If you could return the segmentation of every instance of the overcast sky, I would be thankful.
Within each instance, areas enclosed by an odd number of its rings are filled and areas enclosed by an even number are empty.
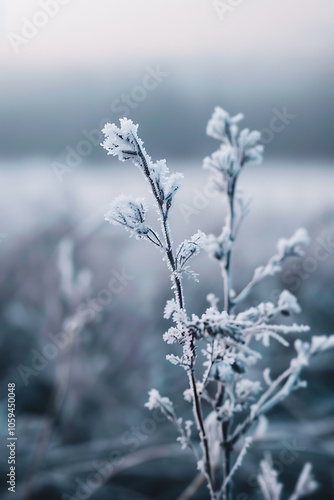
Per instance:
[[[220,54],[224,57],[246,57],[252,54],[264,59],[285,57],[300,58],[313,60],[327,58],[333,53],[334,45],[333,29],[334,5],[333,0],[242,0],[226,14],[223,20],[218,16],[213,0],[58,0],[68,4],[59,6],[59,12],[51,19],[46,17],[46,23],[29,42],[18,46],[18,53],[15,53],[8,39],[10,33],[20,34],[24,24],[23,17],[39,19],[43,23],[43,17],[35,17],[41,9],[40,4],[48,0],[0,0],[0,6],[2,42],[0,52],[1,66],[17,68],[56,66],[90,65],[104,62],[109,65],[125,57],[129,59],[168,57],[181,59],[191,54],[200,56]],[[221,4],[238,3],[237,0],[227,0]]]

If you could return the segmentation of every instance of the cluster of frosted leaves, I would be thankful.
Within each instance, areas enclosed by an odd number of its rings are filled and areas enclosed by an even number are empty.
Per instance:
[[[176,193],[179,189],[181,185],[181,180],[183,177],[183,173],[170,173],[165,160],[160,160],[155,163],[150,163],[149,167],[150,177],[155,188],[157,194],[161,203],[164,207],[164,212],[167,214],[172,205],[173,200]]]
[[[138,125],[133,124],[131,120],[124,118],[119,120],[121,125],[119,128],[114,124],[107,123],[102,131],[105,136],[103,143],[101,144],[107,151],[109,155],[117,156],[120,161],[125,161],[137,157],[141,143],[137,135]]]
[[[233,117],[232,117],[225,110],[220,107],[215,107],[214,111],[207,125],[206,134],[222,142],[226,142],[227,140],[234,145],[236,137],[238,133],[238,123],[245,117],[241,112]]]
[[[149,400],[145,403],[145,407],[146,407],[150,410],[156,409],[160,409],[165,415],[171,418],[175,418],[175,413],[173,404],[171,400],[167,397],[162,397],[159,392],[155,389],[151,389],[149,393]]]
[[[205,242],[206,238],[205,234],[200,230],[189,239],[184,240],[179,246],[176,251],[176,271],[179,275],[185,273],[197,280],[197,275],[186,266],[190,258],[194,257],[199,253]]]
[[[257,480],[262,494],[265,500],[281,500],[283,491],[283,484],[278,481],[278,472],[275,470],[271,456],[268,453],[260,463],[260,470],[257,476]],[[298,500],[313,493],[318,489],[319,485],[314,479],[312,471],[312,466],[310,463],[306,463],[303,468],[300,474],[292,494],[288,500]]]
[[[125,118],[120,120],[120,128],[113,124],[106,124],[102,131],[105,135],[105,139],[102,145],[111,155],[118,157],[120,161],[130,160],[140,168],[145,177],[149,179],[151,188],[158,203],[163,208],[164,214],[167,214],[172,205],[173,199],[180,186],[180,180],[184,175],[180,173],[170,173],[165,160],[160,160],[154,163],[149,155],[147,154],[142,141],[137,135],[138,125],[134,124],[131,120]]]
[[[235,341],[241,344],[248,342],[250,337],[254,337],[258,340],[262,340],[264,334],[272,335],[273,333],[282,334],[294,333],[308,331],[308,327],[302,325],[284,326],[286,325],[267,324],[280,314],[287,315],[300,312],[300,307],[295,296],[287,290],[283,290],[280,295],[276,305],[271,302],[262,302],[258,306],[250,308],[238,314],[229,314],[225,311],[220,312],[216,306],[208,308],[202,316],[193,315],[191,320],[188,325],[197,331],[197,335],[206,338],[220,336],[227,342],[231,341]]]
[[[277,304],[270,302],[262,302],[256,307],[252,307],[238,314],[229,314],[225,311],[218,311],[217,300],[213,295],[209,297],[212,305],[199,317],[195,313],[189,319],[185,312],[179,309],[174,300],[168,301],[165,308],[164,318],[168,319],[172,317],[174,324],[165,333],[163,337],[168,344],[177,343],[183,345],[183,357],[168,354],[167,358],[174,364],[179,364],[185,367],[189,366],[189,360],[193,359],[194,354],[193,339],[206,339],[209,343],[206,351],[208,359],[204,366],[210,366],[207,379],[214,379],[224,383],[231,381],[236,373],[243,373],[249,365],[253,364],[260,358],[260,354],[249,347],[250,340],[261,341],[264,346],[269,346],[271,338],[286,346],[290,345],[285,336],[292,333],[303,333],[309,331],[309,327],[305,325],[294,324],[289,326],[271,323],[273,320],[282,314],[287,315],[300,312],[300,307],[295,296],[287,290],[283,290],[278,299]],[[214,352],[211,345],[212,340],[216,342]]]
[[[233,352],[230,348],[229,350],[226,342],[219,342],[215,341],[207,344],[206,349],[202,349],[202,354],[206,359],[203,364],[206,368],[206,373],[204,377],[204,383],[201,390],[205,390],[205,381],[214,380],[218,380],[223,383],[227,384],[232,382],[236,374],[240,374],[245,373],[246,369],[257,362],[261,357],[261,355],[246,346],[241,346],[238,350],[235,344],[231,344],[234,347]]]
[[[305,325],[294,324],[290,326],[271,323],[282,314],[286,315],[300,312],[300,307],[295,296],[287,290],[283,290],[278,299],[277,304],[270,302],[262,302],[256,307],[252,307],[238,314],[229,314],[225,311],[219,311],[217,305],[218,301],[212,293],[207,297],[211,305],[202,316],[192,315],[191,319],[186,320],[186,329],[198,338],[203,338],[207,340],[207,347],[201,351],[205,358],[204,364],[205,372],[199,390],[203,394],[208,383],[215,380],[221,382],[228,390],[223,404],[218,410],[218,419],[225,420],[230,418],[233,413],[241,411],[253,402],[262,390],[260,382],[248,379],[245,375],[248,368],[256,363],[261,357],[260,353],[250,347],[250,341],[260,341],[268,347],[271,339],[278,341],[285,346],[290,345],[285,336],[292,333],[303,333],[309,331],[309,327]],[[169,328],[164,337],[168,343],[179,342],[182,335],[178,326]],[[178,315],[175,311],[175,302],[170,302],[166,304],[165,316],[178,320]],[[186,391],[185,398],[189,401],[190,394]],[[270,379],[268,371],[266,380]],[[312,352],[310,346],[308,353]],[[297,358],[302,355],[297,353]]]
[[[208,123],[206,133],[210,136],[218,140],[222,143],[219,149],[213,153],[210,157],[206,157],[203,164],[204,168],[209,169],[214,175],[214,179],[219,189],[226,190],[226,187],[233,182],[240,172],[243,166],[248,163],[260,163],[262,160],[263,150],[263,146],[259,144],[261,137],[261,133],[257,131],[251,131],[246,128],[239,132],[238,124],[243,118],[243,114],[238,114],[232,117],[222,108],[216,107],[212,116]]]
[[[260,359],[260,354],[246,347],[239,349],[230,350],[221,343],[215,342],[208,343],[206,349],[201,350],[205,358],[204,365],[206,370],[199,388],[201,393],[205,398],[207,384],[211,381],[218,381],[224,384],[225,390],[225,397],[223,402],[216,409],[217,419],[221,421],[228,421],[234,414],[242,411],[250,405],[262,391],[262,387],[260,381],[253,381],[245,376],[246,370]],[[190,394],[186,392],[184,396],[187,401],[189,401]]]
[[[145,223],[145,216],[147,209],[144,203],[144,199],[139,199],[141,198],[134,199],[128,196],[120,195],[111,202],[109,210],[105,215],[105,220],[109,221],[111,224],[123,226],[125,229],[130,231],[131,235],[133,234],[140,238],[146,237],[150,230],[150,229]]]
[[[175,325],[171,327],[164,333],[163,338],[167,344],[179,343],[182,347],[182,356],[177,356],[173,354],[166,355],[166,359],[175,365],[180,365],[186,370],[192,367],[195,359],[195,355],[194,336],[192,331],[189,327],[189,321],[186,312],[178,306],[174,299],[167,301],[164,312],[164,318],[167,319],[172,318]]]

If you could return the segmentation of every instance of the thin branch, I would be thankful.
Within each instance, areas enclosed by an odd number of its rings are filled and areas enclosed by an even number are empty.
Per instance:
[[[262,271],[261,275],[255,276],[255,274],[251,280],[237,296],[234,300],[234,304],[238,304],[247,298],[250,293],[258,283],[259,283],[266,277],[270,275]],[[279,258],[279,260],[277,255],[274,255],[274,256],[270,258],[268,262],[264,268],[263,271],[267,268],[271,266],[275,263],[277,266],[281,266],[284,261],[284,258]],[[279,271],[278,267],[276,272],[280,272]]]
[[[235,222],[234,199],[236,183],[236,178],[232,183],[227,194],[228,200],[228,205],[229,211],[228,222],[230,233],[231,248],[227,252],[227,253],[224,265],[222,265],[222,274],[224,285],[224,310],[229,312],[231,304],[230,292],[232,287],[231,284],[232,277],[231,276],[231,264],[232,252],[234,240],[234,228]]]
[[[201,408],[200,399],[198,393],[194,374],[192,370],[188,371],[189,384],[192,390],[193,394],[193,412],[195,417],[200,439],[203,452],[204,464],[204,473],[207,480],[210,493],[212,500],[216,499],[214,484],[210,459],[209,446],[204,426],[204,423]]]
[[[231,300],[232,279],[231,272],[232,251],[234,242],[234,228],[235,222],[234,199],[236,183],[236,179],[234,179],[227,193],[228,200],[229,214],[228,220],[231,245],[227,253],[224,265],[222,265],[222,274],[224,286],[224,309],[228,314],[231,308],[234,304]],[[223,483],[220,490],[224,500],[230,500],[231,496],[231,485],[227,484],[226,481],[230,473],[230,463],[232,447],[228,442],[228,436],[229,422],[222,422],[221,427],[222,441],[221,439],[224,457],[223,470]],[[224,396],[224,387],[222,383],[217,392],[215,401],[216,407],[223,402]],[[226,483],[226,487],[223,486]]]
[[[163,208],[163,205],[160,198],[159,194],[156,189],[156,187],[150,175],[147,159],[138,142],[136,142],[138,150],[138,156],[140,157],[145,175],[150,183],[151,189],[158,206],[161,217],[161,224],[164,235],[166,245],[165,250],[166,256],[168,260],[170,266],[172,270],[172,274],[175,287],[175,293],[177,301],[179,305],[180,309],[184,309],[184,300],[182,287],[181,280],[176,271],[176,267],[174,255],[173,253],[170,232],[167,220],[167,215]]]
[[[237,470],[241,465],[244,457],[247,452],[247,451],[253,440],[253,438],[249,437],[247,437],[244,444],[231,470],[227,476],[223,484],[222,489],[223,492],[227,490],[228,485]]]
[[[168,215],[164,209],[163,204],[157,191],[154,183],[151,177],[146,157],[137,141],[138,154],[141,160],[144,172],[150,184],[154,196],[158,206],[161,217],[161,223],[166,244],[165,251],[172,273],[174,284],[174,289],[175,297],[180,309],[185,310],[183,292],[181,278],[176,271],[176,264],[172,246],[172,241],[169,227],[167,219]],[[203,451],[204,465],[204,471],[208,484],[212,500],[215,500],[216,496],[215,497],[214,483],[211,466],[208,441],[204,426],[200,400],[197,389],[193,368],[192,366],[188,371],[189,384],[193,395],[193,411],[197,426]],[[191,349],[195,350],[193,337],[192,342]]]

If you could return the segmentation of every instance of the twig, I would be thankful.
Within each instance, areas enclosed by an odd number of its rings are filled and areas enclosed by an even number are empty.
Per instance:
[[[175,259],[172,247],[172,243],[169,226],[167,220],[167,213],[164,209],[158,193],[154,184],[151,178],[147,160],[145,154],[137,141],[136,142],[139,156],[142,162],[143,170],[150,184],[154,196],[158,206],[161,217],[161,222],[166,246],[165,251],[172,273],[174,284],[175,297],[180,309],[185,311],[183,292],[181,278],[177,272]],[[211,468],[209,448],[202,415],[200,400],[197,389],[192,365],[188,371],[189,384],[192,391],[193,399],[193,412],[196,421],[203,453],[204,465],[204,473],[207,480],[212,500],[215,500],[214,482]],[[195,349],[192,339],[192,349]]]

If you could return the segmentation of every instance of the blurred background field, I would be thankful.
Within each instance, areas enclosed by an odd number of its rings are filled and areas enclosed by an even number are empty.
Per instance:
[[[8,40],[8,32],[21,32],[23,15],[31,20],[40,7],[38,2],[2,1],[0,101],[1,130],[0,149],[0,298],[1,442],[6,438],[6,402],[8,381],[17,382],[18,474],[18,498],[27,500],[77,498],[80,492],[89,499],[175,500],[197,473],[191,456],[178,447],[174,430],[168,422],[157,420],[143,407],[152,386],[175,399],[180,411],[190,411],[181,394],[187,386],[183,371],[164,360],[171,349],[161,338],[169,323],[162,318],[163,307],[171,294],[169,277],[159,251],[102,220],[111,199],[120,193],[149,197],[142,175],[130,164],[119,164],[99,147],[96,135],[87,155],[79,152],[86,133],[100,128],[105,121],[116,121],[125,114],[140,124],[139,133],[153,159],[167,158],[171,170],[184,172],[183,188],[176,197],[172,220],[175,245],[198,230],[218,233],[226,210],[220,196],[205,197],[207,174],[201,167],[202,159],[218,146],[205,135],[205,125],[216,104],[232,113],[245,112],[244,126],[269,130],[276,110],[286,109],[295,116],[265,144],[265,164],[248,168],[240,178],[242,188],[252,197],[251,211],[242,227],[233,265],[236,291],[248,282],[255,267],[267,261],[275,251],[278,238],[291,236],[297,227],[306,227],[312,240],[304,260],[288,262],[282,276],[268,280],[251,295],[249,306],[265,299],[275,300],[283,287],[295,293],[304,311],[297,320],[311,325],[313,334],[331,334],[334,322],[334,207],[332,59],[334,42],[330,20],[334,8],[329,1],[271,1],[242,2],[221,20],[212,2],[130,1],[70,2],[15,54]],[[311,499],[334,499],[334,446],[333,353],[317,358],[305,372],[308,388],[295,393],[271,414],[267,437],[251,449],[236,482],[235,500],[259,499],[254,475],[265,450],[271,451],[289,493],[304,462],[311,461],[321,488]],[[91,310],[91,318],[76,337],[24,383],[17,367],[31,367],[34,353],[41,352],[79,307]],[[200,282],[185,281],[188,308],[197,313],[204,311],[208,292],[223,296],[216,264],[203,253],[192,262]],[[290,349],[272,345],[267,354],[274,373],[289,363]],[[98,301],[116,272],[129,277],[119,293],[112,293],[104,305]],[[154,89],[139,93],[147,73],[158,66],[165,75]],[[109,463],[109,475],[104,484],[93,484],[92,474],[103,469]],[[1,477],[7,473],[7,456],[2,447],[0,459]],[[318,243],[325,245],[322,261],[315,257]],[[201,487],[194,498],[206,499],[206,489]],[[0,498],[11,498],[3,481]],[[68,151],[76,152],[74,163],[67,162]],[[289,463],[281,464],[282,452]],[[133,96],[129,106],[124,95]]]

